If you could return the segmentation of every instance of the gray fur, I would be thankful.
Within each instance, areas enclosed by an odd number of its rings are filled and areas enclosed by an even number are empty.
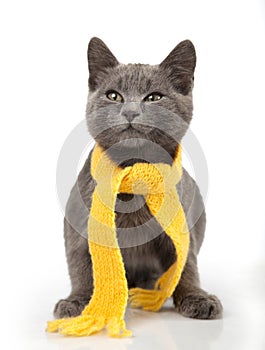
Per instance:
[[[196,62],[195,49],[190,41],[185,41],[179,44],[160,65],[155,66],[136,64],[123,65],[119,63],[103,42],[99,39],[94,38],[90,41],[88,50],[89,68],[89,93],[87,107],[87,122],[89,131],[94,138],[108,153],[113,160],[122,167],[134,164],[136,162],[164,162],[170,164],[177,148],[188,127],[192,117],[192,98],[193,76]],[[119,193],[115,209],[117,233],[125,266],[128,287],[153,288],[155,281],[177,258],[173,244],[154,217],[150,213],[143,196]],[[93,291],[93,279],[91,258],[88,249],[86,227],[95,183],[90,173],[91,152],[72,190],[67,204],[64,225],[65,248],[72,288],[70,296],[58,302],[55,307],[54,313],[56,317],[78,316],[89,300]],[[182,179],[177,188],[186,215],[191,237],[191,243],[187,262],[180,281],[173,295],[173,300],[177,311],[187,317],[209,319],[220,317],[222,310],[222,305],[216,296],[210,295],[200,288],[197,266],[197,257],[203,240],[206,220],[203,202],[198,187],[184,168]],[[123,103],[108,100],[105,93],[110,90],[115,90],[123,96]],[[143,99],[152,92],[158,92],[165,96],[161,100],[154,102],[144,102]]]

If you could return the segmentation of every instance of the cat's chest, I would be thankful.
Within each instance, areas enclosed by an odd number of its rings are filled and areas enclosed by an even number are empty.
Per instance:
[[[136,286],[148,288],[152,288],[152,285],[161,274],[166,271],[173,262],[176,256],[174,247],[171,240],[162,229],[160,225],[150,212],[143,196],[120,193],[117,198],[115,210],[116,216],[115,220],[117,235],[125,266],[128,283],[131,287]]]
[[[145,200],[144,196],[140,195],[136,195],[124,193],[119,193],[116,200],[115,210],[116,216],[116,227],[122,229],[135,228],[142,225],[146,226],[148,222],[152,221],[156,221],[150,212]]]
[[[145,200],[144,196],[140,195],[136,195],[123,193],[119,193],[117,197],[115,208],[116,217],[115,220],[116,229],[120,247],[128,247],[139,246],[151,241],[154,239],[159,237],[163,232],[162,228],[154,216],[150,212]]]

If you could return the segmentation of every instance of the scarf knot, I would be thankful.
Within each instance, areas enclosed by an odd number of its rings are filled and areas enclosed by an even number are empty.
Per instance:
[[[140,163],[136,163],[131,167],[129,172],[124,176],[120,184],[119,192],[133,194],[137,194],[145,196],[149,194],[159,194],[164,193],[176,186],[179,181],[181,177],[181,171],[176,167],[171,167],[170,165],[158,163],[159,164]]]

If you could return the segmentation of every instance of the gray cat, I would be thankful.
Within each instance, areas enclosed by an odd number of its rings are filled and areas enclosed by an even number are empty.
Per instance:
[[[192,117],[192,94],[196,56],[193,44],[187,40],[180,43],[175,48],[160,65],[120,64],[104,43],[99,38],[92,38],[88,47],[89,77],[89,92],[86,113],[87,123],[90,134],[106,151],[112,160],[122,167],[132,165],[137,162],[163,162],[171,165],[176,150],[188,127]],[[129,288],[138,287],[152,289],[157,278],[171,266],[177,257],[173,244],[156,220],[150,213],[143,196],[119,193],[115,209],[117,233],[126,271],[126,276]],[[65,247],[72,290],[68,298],[58,301],[53,312],[56,318],[78,316],[89,301],[93,291],[93,279],[91,258],[88,250],[87,233],[87,220],[91,203],[91,198],[96,184],[90,173],[91,152],[71,192],[66,208],[64,224]],[[189,255],[179,283],[173,294],[173,301],[177,312],[188,317],[200,319],[214,319],[220,317],[222,312],[222,305],[217,297],[209,294],[200,288],[199,276],[197,268],[197,258],[204,236],[206,219],[203,202],[197,184],[183,168],[183,177],[177,186],[182,205],[186,215],[191,237]]]

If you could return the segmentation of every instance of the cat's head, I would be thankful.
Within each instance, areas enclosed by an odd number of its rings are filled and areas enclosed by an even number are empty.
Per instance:
[[[185,134],[192,117],[192,93],[196,55],[193,44],[188,40],[181,42],[174,49],[159,65],[133,64],[121,64],[102,41],[97,38],[92,38],[88,47],[89,81],[89,91],[86,115],[89,132],[98,143],[105,149],[122,142],[122,147],[129,148],[144,149],[145,144],[150,149],[150,142],[159,145],[172,155],[177,145]]]

